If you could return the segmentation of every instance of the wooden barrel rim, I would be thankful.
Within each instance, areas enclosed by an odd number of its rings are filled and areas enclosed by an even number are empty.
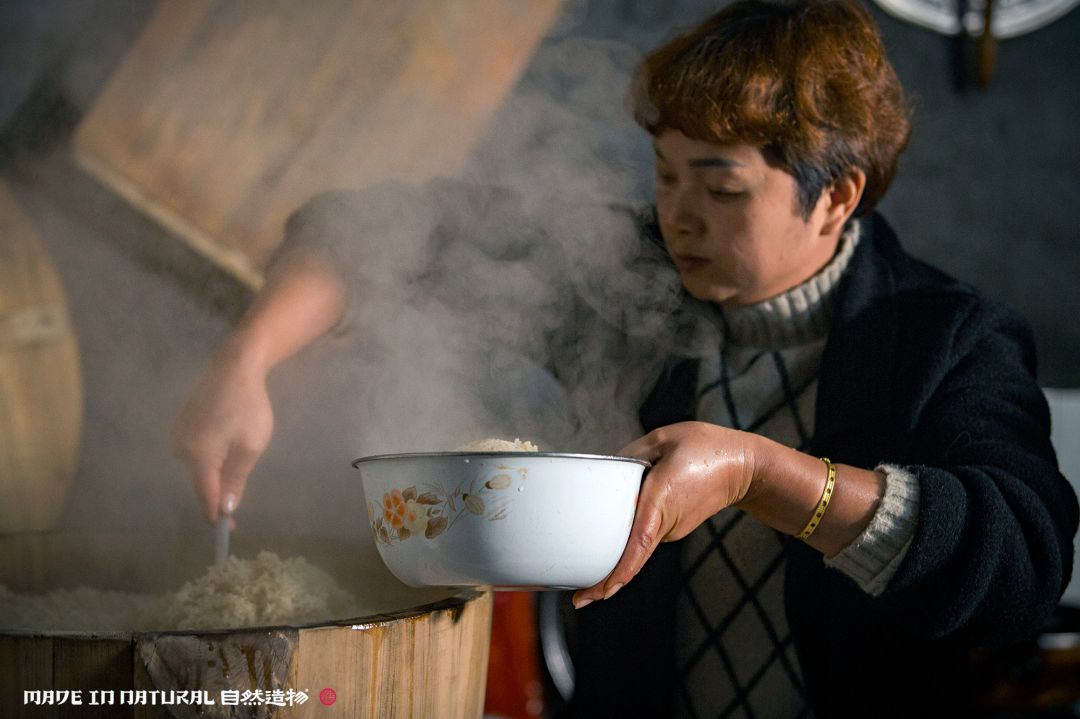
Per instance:
[[[365,629],[401,620],[415,618],[441,611],[448,611],[457,617],[468,603],[481,597],[488,590],[480,588],[461,588],[452,596],[433,602],[405,609],[360,616],[355,618],[336,619],[313,623],[252,626],[229,628],[171,630],[159,631],[74,631],[68,630],[46,631],[35,629],[22,630],[16,629],[0,629],[0,636],[31,638],[54,638],[84,640],[133,640],[163,636],[201,636],[288,630],[316,629],[334,627],[351,627]]]

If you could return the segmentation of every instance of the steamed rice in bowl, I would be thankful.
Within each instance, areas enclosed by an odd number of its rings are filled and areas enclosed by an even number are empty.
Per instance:
[[[472,441],[460,447],[455,451],[462,452],[538,452],[539,448],[533,442],[516,438],[512,441],[498,438],[486,438]]]

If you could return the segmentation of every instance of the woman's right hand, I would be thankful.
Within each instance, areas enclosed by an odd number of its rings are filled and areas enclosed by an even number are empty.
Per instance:
[[[173,430],[172,443],[174,453],[190,466],[197,495],[205,517],[212,522],[216,520],[220,511],[232,512],[239,503],[249,474],[268,445],[273,431],[273,412],[267,389],[266,372],[246,364],[226,346],[213,361],[202,377],[178,418]]]
[[[266,283],[203,376],[173,427],[173,451],[190,465],[199,502],[207,519],[213,523],[222,509],[230,513],[240,503],[248,475],[268,445],[273,431],[273,412],[267,389],[267,377],[274,367],[331,329],[343,316],[346,294],[342,280],[335,270],[317,258],[299,255],[269,273]]]

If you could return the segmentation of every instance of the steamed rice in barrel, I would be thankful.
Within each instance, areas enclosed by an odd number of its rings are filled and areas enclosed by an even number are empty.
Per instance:
[[[281,559],[274,553],[263,551],[253,560],[244,560],[233,557],[211,567],[205,575],[184,585],[173,597],[163,611],[162,620],[166,627],[177,629],[202,628],[221,628],[311,623],[331,618],[347,616],[356,609],[356,601],[325,572],[301,558]]]
[[[264,550],[254,559],[230,558],[212,567],[202,576],[185,584],[177,592],[165,595],[139,594],[82,587],[56,590],[43,595],[17,594],[0,584],[0,629],[98,632],[236,628],[258,626],[308,624],[326,620],[353,617],[364,613],[356,599],[325,572],[302,558],[283,559]]]
[[[158,628],[158,620],[165,600],[162,596],[96,589],[83,586],[67,589],[60,589],[39,595],[14,593],[4,585],[0,585],[0,629],[48,631],[103,632],[142,631]]]

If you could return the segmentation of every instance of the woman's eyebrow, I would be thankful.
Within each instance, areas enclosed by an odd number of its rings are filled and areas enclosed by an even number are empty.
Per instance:
[[[701,158],[695,158],[688,161],[689,167],[742,167],[743,163],[728,158],[716,157],[705,157]],[[658,147],[655,144],[652,149],[659,160],[667,161],[667,159]]]
[[[689,167],[712,167],[716,166],[723,167],[740,167],[744,164],[731,159],[718,157],[705,157],[703,158],[693,158],[688,161]]]

